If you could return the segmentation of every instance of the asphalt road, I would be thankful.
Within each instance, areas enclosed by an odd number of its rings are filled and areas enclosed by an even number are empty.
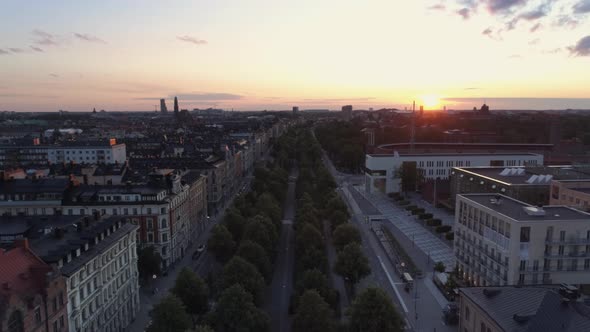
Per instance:
[[[287,193],[283,210],[283,218],[281,232],[279,242],[279,249],[275,266],[272,282],[267,288],[266,309],[271,318],[271,331],[287,332],[291,331],[291,321],[288,310],[293,289],[294,257],[294,234],[292,226],[295,215],[295,188],[298,175],[297,169],[292,169],[290,173]]]

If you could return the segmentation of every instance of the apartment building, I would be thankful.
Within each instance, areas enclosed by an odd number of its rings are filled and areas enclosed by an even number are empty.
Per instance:
[[[126,145],[123,143],[117,143],[115,138],[104,141],[88,142],[83,141],[79,142],[65,142],[58,145],[41,145],[37,139],[26,145],[0,145],[0,166],[10,166],[47,165],[59,163],[96,163],[113,164],[117,163],[122,164],[126,162]]]
[[[74,224],[46,224],[44,230],[39,237],[30,240],[32,251],[44,261],[60,271],[66,280],[67,290],[67,317],[70,332],[83,332],[100,331],[111,332],[124,330],[135,317],[140,307],[137,263],[136,238],[137,226],[120,217],[113,216],[99,220],[87,217]]]
[[[367,154],[365,165],[365,187],[368,192],[380,191],[385,193],[398,192],[401,190],[401,179],[399,174],[400,170],[404,164],[408,164],[422,174],[422,176],[425,180],[432,179],[448,179],[451,174],[451,168],[456,167],[493,166],[504,166],[543,165],[543,155],[531,153],[421,153],[400,153],[396,151],[392,154]]]
[[[50,266],[44,262],[31,251],[28,241],[24,239],[16,242],[14,247],[9,250],[0,249],[0,304],[0,331],[41,332],[68,332],[68,324],[66,308],[68,299],[67,294],[66,279]]]
[[[536,207],[503,195],[491,194],[457,194],[455,228],[455,251],[458,269],[466,281],[475,286],[517,285],[536,284],[555,284],[564,283],[576,285],[588,284],[590,272],[590,214],[565,206],[554,206]]]

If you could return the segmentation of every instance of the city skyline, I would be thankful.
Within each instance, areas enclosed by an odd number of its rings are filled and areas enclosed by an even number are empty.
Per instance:
[[[421,1],[400,4],[377,0],[367,2],[343,1],[300,1],[296,4],[258,0],[249,2],[221,1],[215,3],[139,1],[106,1],[90,4],[58,2],[46,3],[7,0],[0,18],[0,110],[31,111],[85,111],[93,108],[117,111],[150,111],[156,109],[161,98],[171,99],[178,95],[180,109],[216,107],[239,110],[310,108],[339,109],[342,105],[351,104],[356,108],[410,107],[413,100],[429,109],[472,109],[486,101],[495,109],[590,109],[587,87],[590,83],[590,40],[589,29],[590,1],[461,0]]]

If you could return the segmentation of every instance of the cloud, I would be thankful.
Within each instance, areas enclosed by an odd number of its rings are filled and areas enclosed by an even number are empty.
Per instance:
[[[44,50],[38,47],[32,46],[31,44],[30,48],[35,51],[38,52],[44,52]]]
[[[179,101],[212,101],[233,100],[237,100],[245,98],[241,95],[228,93],[188,93],[184,94],[172,94],[165,98],[168,99],[172,99],[175,97],[177,97]],[[141,98],[136,98],[136,100],[159,100],[161,97],[143,97]]]
[[[184,36],[177,36],[177,38],[178,40],[197,45],[204,45],[209,43],[205,40],[200,39],[190,36],[186,35]]]
[[[11,54],[11,53],[3,49],[0,49],[0,55],[6,55]]]
[[[511,55],[507,58],[514,59],[521,59],[522,57],[522,56],[518,54],[515,54]]]
[[[0,94],[0,97],[9,98],[45,98],[50,99],[59,98],[59,96],[55,95],[38,95],[32,94],[14,93],[7,93],[3,94]]]
[[[574,5],[573,8],[574,13],[579,14],[581,14],[590,13],[590,0],[581,0],[581,1]]]
[[[40,45],[49,46],[57,46],[60,44],[59,37],[39,29],[36,29],[32,31],[34,44],[35,43]]]
[[[9,48],[9,52],[10,50],[11,52],[16,54],[20,53],[24,53],[25,51],[23,49],[19,48]]]
[[[88,34],[74,33],[73,35],[77,38],[83,41],[89,42],[106,44],[106,41],[96,36]]]
[[[540,41],[540,39],[538,38],[535,39],[528,42],[529,45],[537,45]]]
[[[358,102],[366,102],[376,99],[373,97],[360,97],[358,98],[322,98],[316,99],[312,98],[304,99],[302,100],[306,102],[323,103],[332,103],[339,102],[337,103]]]
[[[535,25],[531,27],[529,31],[532,33],[536,32],[538,30],[542,27],[542,24],[540,23],[536,23]]]
[[[478,90],[482,88],[477,87],[468,87],[463,90]]]
[[[467,8],[463,8],[459,10],[456,13],[461,16],[466,20],[470,18],[471,14],[471,10]]]
[[[579,24],[580,22],[577,20],[568,16],[564,15],[562,15],[555,21],[553,25],[555,26],[562,27],[566,27],[572,29],[576,28]]]
[[[514,7],[515,7],[526,4],[526,0],[487,0],[487,7],[489,12],[493,14],[500,13],[504,13],[508,12]]]
[[[442,11],[446,10],[446,6],[444,4],[440,3],[433,5],[427,8],[430,10],[435,10]]]
[[[562,52],[564,50],[561,48],[553,48],[555,49],[551,49],[542,51],[543,54],[554,54]]]
[[[54,73],[51,73],[48,75],[54,78],[59,78],[60,76],[59,75]]]
[[[584,37],[578,41],[576,45],[568,47],[568,49],[572,55],[577,56],[590,56],[590,35]]]

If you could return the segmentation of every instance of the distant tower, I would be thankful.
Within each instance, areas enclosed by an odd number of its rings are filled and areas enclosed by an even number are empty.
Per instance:
[[[344,114],[345,119],[346,121],[350,121],[352,118],[352,114],[353,106],[351,105],[346,105],[341,107],[343,108],[341,109]]]
[[[160,111],[163,113],[167,113],[168,111],[166,105],[165,99],[160,99]]]
[[[415,102],[414,100],[412,108],[411,121],[411,129],[410,127],[411,132],[410,141],[410,145],[411,151],[414,151],[415,135]]]
[[[180,113],[179,112],[178,100],[176,96],[174,99],[174,113],[176,114]]]
[[[293,106],[292,109],[293,114],[297,114],[299,111],[299,107],[297,106]]]

